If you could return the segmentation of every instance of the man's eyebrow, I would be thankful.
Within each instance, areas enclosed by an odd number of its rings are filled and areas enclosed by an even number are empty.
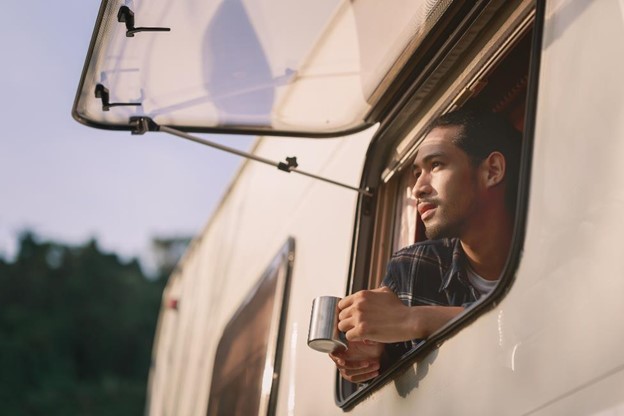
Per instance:
[[[445,156],[445,152],[441,151],[438,151],[425,155],[420,162],[418,159],[418,153],[416,153],[416,157],[413,164],[415,166],[419,165],[417,164],[418,160],[421,164],[425,164],[427,163],[432,159],[439,157],[443,157]]]

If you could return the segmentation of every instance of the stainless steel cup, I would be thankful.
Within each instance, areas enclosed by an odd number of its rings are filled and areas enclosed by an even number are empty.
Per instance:
[[[318,351],[326,353],[347,349],[347,342],[344,334],[338,330],[338,316],[339,312],[338,305],[340,298],[332,296],[321,296],[313,299],[308,337],[308,346]]]

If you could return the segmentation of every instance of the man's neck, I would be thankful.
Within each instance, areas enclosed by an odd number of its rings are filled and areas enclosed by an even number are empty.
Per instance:
[[[466,233],[460,240],[468,261],[473,270],[479,275],[488,280],[495,280],[499,279],[507,260],[513,231],[513,219],[509,214],[505,213],[499,218],[494,218],[490,217],[481,224],[475,224],[475,231]]]

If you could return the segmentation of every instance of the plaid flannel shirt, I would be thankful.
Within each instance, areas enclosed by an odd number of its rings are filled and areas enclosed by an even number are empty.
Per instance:
[[[408,306],[430,305],[449,306],[469,306],[479,298],[479,292],[469,283],[464,265],[466,260],[460,241],[456,238],[425,241],[414,244],[400,250],[393,255],[387,267],[387,272],[381,286],[386,286],[396,293],[400,300]],[[414,340],[410,342],[400,343],[390,348],[392,357],[403,352],[410,347],[416,347],[422,340]]]

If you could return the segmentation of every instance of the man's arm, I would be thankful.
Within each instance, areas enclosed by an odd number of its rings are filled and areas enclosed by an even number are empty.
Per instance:
[[[345,333],[348,341],[372,341],[384,343],[391,343],[426,338],[464,310],[464,307],[448,306],[405,306],[391,289],[384,287],[377,289],[360,291],[341,300],[338,305],[340,311],[338,328]]]
[[[377,289],[360,291],[341,300],[338,305],[340,311],[338,328],[345,333],[349,344],[349,350],[330,354],[330,358],[334,361],[343,378],[351,382],[363,382],[378,376],[385,344],[426,338],[464,310],[464,307],[444,306],[407,306],[401,302],[394,292],[386,287]]]

